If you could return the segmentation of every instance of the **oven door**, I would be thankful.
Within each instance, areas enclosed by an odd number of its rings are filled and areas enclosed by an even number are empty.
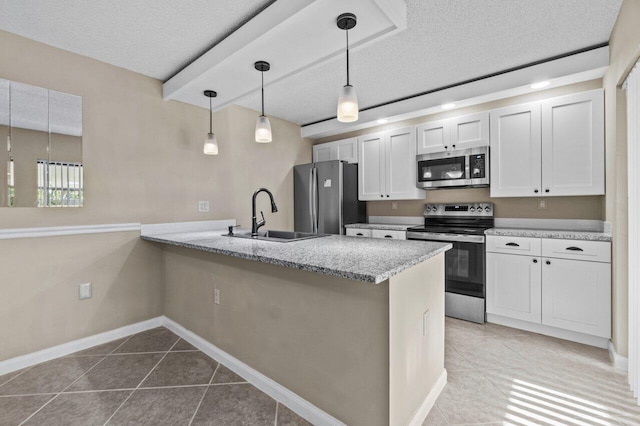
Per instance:
[[[445,257],[445,290],[446,292],[481,298],[485,298],[485,245],[481,243],[453,241],[453,249],[446,252]]]
[[[421,188],[433,188],[451,186],[463,186],[469,178],[469,167],[467,157],[463,155],[459,156],[448,156],[440,158],[433,158],[433,155],[422,155],[417,157],[417,186]]]

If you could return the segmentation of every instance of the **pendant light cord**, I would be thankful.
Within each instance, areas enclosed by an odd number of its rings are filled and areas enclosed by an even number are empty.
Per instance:
[[[348,29],[346,29],[346,42],[347,46],[346,51],[346,60],[347,80],[347,86],[351,85],[350,84],[349,75],[349,44],[348,33]]]
[[[262,116],[264,116],[264,71],[261,71],[261,90],[262,108]]]
[[[213,133],[212,130],[212,97],[209,97],[210,101],[210,132],[209,132],[210,134]]]

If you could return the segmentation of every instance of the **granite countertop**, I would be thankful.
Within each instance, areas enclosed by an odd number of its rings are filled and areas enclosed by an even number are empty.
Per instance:
[[[591,231],[581,231],[542,229],[500,228],[493,228],[485,231],[485,235],[520,237],[539,238],[562,239],[596,241],[601,241],[610,242],[612,238],[610,233]]]
[[[292,242],[276,242],[229,237],[221,235],[224,231],[190,232],[141,235],[142,239],[159,243],[205,251],[297,269],[326,274],[344,278],[378,284],[403,271],[451,248],[452,244],[434,242],[379,239],[366,239],[335,235]]]
[[[374,223],[357,223],[345,225],[345,228],[362,229],[367,229],[390,230],[405,231],[409,228],[415,227],[420,225],[395,224],[386,224],[382,223],[378,224]]]

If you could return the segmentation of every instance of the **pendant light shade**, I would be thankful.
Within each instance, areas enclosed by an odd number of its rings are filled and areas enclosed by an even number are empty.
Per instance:
[[[357,22],[355,14],[351,13],[342,13],[337,19],[337,24],[338,28],[345,31],[346,35],[346,68],[347,84],[341,89],[338,101],[337,112],[337,119],[341,122],[353,122],[358,120],[359,109],[357,97],[355,89],[350,83],[349,64],[349,47],[348,30],[349,30],[355,27]]]
[[[259,143],[268,143],[272,141],[272,135],[270,123],[267,117],[263,115],[259,116],[256,124],[255,133],[255,141]]]
[[[216,137],[214,133],[208,133],[206,140],[205,138],[204,149],[204,154],[209,155],[218,155],[218,143]]]
[[[341,89],[338,103],[337,112],[338,120],[341,122],[353,122],[358,120],[359,109],[358,108],[358,102],[356,92],[354,87],[350,85],[346,85]]]
[[[264,113],[264,72],[270,70],[270,64],[265,61],[257,61],[254,65],[255,69],[261,72],[261,101],[262,99],[261,108],[261,114],[258,118],[255,129],[255,141],[258,143],[268,143],[272,142],[272,133],[269,120]]]
[[[218,155],[218,143],[215,135],[212,130],[212,98],[217,96],[217,92],[210,90],[204,91],[204,95],[209,98],[210,102],[210,127],[208,135],[205,139],[203,152],[207,155]]]

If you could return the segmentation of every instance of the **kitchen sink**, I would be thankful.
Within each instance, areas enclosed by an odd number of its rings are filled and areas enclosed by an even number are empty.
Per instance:
[[[291,242],[315,238],[325,237],[329,234],[322,234],[288,231],[272,230],[258,231],[258,236],[252,237],[250,232],[233,234],[228,236],[232,237],[252,239],[277,242]]]

